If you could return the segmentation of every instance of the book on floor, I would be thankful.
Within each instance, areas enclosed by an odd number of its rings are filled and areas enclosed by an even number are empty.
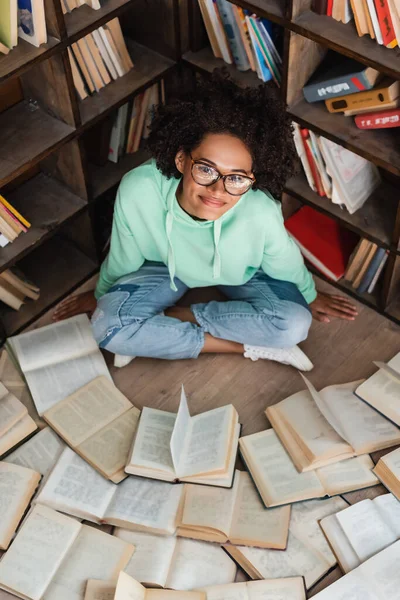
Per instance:
[[[355,568],[400,538],[400,502],[391,494],[385,494],[372,499],[365,499],[335,514],[322,519],[320,525],[342,569],[346,573]]]
[[[71,447],[105,477],[117,483],[127,476],[124,469],[138,423],[140,412],[116,387],[107,377],[101,376],[96,378],[42,414],[43,418],[64,440]]]
[[[0,382],[0,457],[37,429],[37,425],[29,415],[26,406]]]
[[[248,473],[236,470],[234,484],[231,489],[227,489],[189,484],[185,485],[183,510],[178,524],[177,535],[201,540],[254,546],[266,548],[284,549],[286,547],[290,515],[290,506],[266,510]]]
[[[389,419],[398,426],[400,426],[400,351],[387,364],[379,363],[379,370],[355,389],[355,394],[374,409]]]
[[[309,380],[302,376],[308,389],[296,393],[276,404],[267,408],[265,412],[274,429],[299,472],[308,471],[355,456],[390,447],[400,442],[400,429],[357,397],[354,392],[360,387],[358,382],[328,386],[318,393]]]
[[[228,544],[223,547],[252,579],[258,579],[281,578],[295,576],[304,576],[306,588],[310,588],[318,581],[336,564],[336,560],[326,541],[318,523],[321,519],[346,507],[346,502],[340,498],[310,501],[293,505],[287,547],[284,551],[232,545]]]
[[[374,470],[374,472],[379,479],[388,490],[400,501],[400,447],[380,458]]]
[[[18,0],[18,21],[19,25],[18,30],[18,36],[37,47],[47,42],[47,36],[45,15],[44,0]]]
[[[82,314],[44,327],[9,338],[6,343],[6,347],[15,362],[19,367],[25,377],[34,401],[37,411],[40,415],[57,403],[76,391],[97,376],[103,375],[111,379],[107,366],[92,333],[90,322],[87,316]]]
[[[178,414],[145,407],[142,411],[130,458],[124,470],[128,473],[168,481],[180,481],[225,487],[232,487],[240,427],[237,412],[232,405],[220,407],[195,416],[190,415],[185,393],[182,385]]]
[[[39,483],[41,477],[40,473],[24,467],[0,461],[0,549],[5,551],[8,547],[14,534],[28,507],[32,497]]]
[[[293,463],[288,453],[273,429],[270,429],[240,438],[239,445],[241,455],[251,475],[265,506],[270,507],[278,506],[306,500],[338,495],[379,484],[378,480],[372,471],[374,464],[368,454],[348,459],[307,472],[299,473]]]
[[[125,568],[134,551],[134,546],[90,526],[82,525],[77,520],[40,505],[36,505],[29,514],[19,530],[11,546],[0,562],[0,588],[26,600],[40,600],[44,597],[48,600],[82,600],[87,580],[92,578],[109,580],[117,577],[119,572]]]
[[[30,416],[39,427],[43,426],[35,407],[33,400],[28,387],[21,373],[9,356],[8,352],[4,349],[0,356],[0,380],[6,388],[16,396],[26,407]]]
[[[147,533],[130,531],[116,527],[113,535],[135,546],[135,552],[128,564],[123,570],[128,574],[147,587],[160,587],[175,590],[190,590],[211,585],[232,583],[235,579],[237,569],[235,563],[219,545],[206,542],[170,536],[159,536]]]
[[[118,485],[108,481],[72,450],[67,447],[63,451],[35,501],[62,512],[97,523],[106,523],[134,530],[147,531],[165,535],[175,534],[178,521],[178,515],[183,499],[183,485],[179,485],[131,476]]]
[[[371,558],[361,565],[312,597],[316,600],[355,600],[359,599],[368,600],[396,600],[399,595],[400,572],[399,568],[400,558],[400,540]]]

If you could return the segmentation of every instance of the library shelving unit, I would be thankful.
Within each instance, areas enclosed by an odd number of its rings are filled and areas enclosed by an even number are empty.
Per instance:
[[[291,209],[307,204],[339,221],[343,226],[387,249],[389,254],[383,276],[374,294],[360,294],[344,281],[329,282],[400,324],[400,135],[398,129],[363,131],[357,128],[351,118],[329,113],[323,103],[307,103],[303,97],[302,88],[323,59],[328,49],[353,58],[396,79],[400,79],[400,48],[389,49],[379,45],[368,37],[358,37],[354,23],[343,24],[329,17],[319,15],[311,11],[312,0],[255,0],[251,1],[235,0],[236,4],[283,27],[283,80],[280,92],[287,105],[287,111],[293,120],[375,163],[379,167],[383,184],[374,192],[361,209],[352,215],[310,190],[304,174],[298,174],[287,182],[282,201],[287,202]],[[215,68],[227,65],[221,60],[214,57],[205,31],[197,0],[188,0],[186,21],[189,32],[187,43],[183,45],[183,63],[193,71],[202,74],[210,74]],[[243,86],[262,84],[253,72],[240,72],[231,64],[228,69],[236,83]]]
[[[118,164],[95,165],[86,151],[85,138],[114,114],[117,108],[154,83],[173,77],[179,55],[178,0],[102,0],[102,9],[94,10],[85,5],[64,16],[60,0],[44,0],[48,43],[37,48],[19,38],[17,46],[6,56],[0,57],[0,128],[1,136],[0,167],[0,188],[2,193],[32,224],[31,229],[0,251],[0,271],[15,265],[41,288],[41,296],[37,302],[28,302],[17,312],[6,307],[0,308],[0,317],[7,335],[13,335],[31,323],[43,313],[94,274],[99,268],[100,252],[93,227],[98,198],[117,185],[126,172],[146,159],[143,151],[124,156]],[[68,55],[68,46],[115,17],[119,18],[134,66],[130,72],[81,102],[75,92]]]

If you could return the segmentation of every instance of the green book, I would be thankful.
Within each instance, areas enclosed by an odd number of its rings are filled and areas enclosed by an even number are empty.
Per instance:
[[[1,42],[10,49],[17,45],[18,32],[17,15],[17,0],[0,0],[0,42]]]

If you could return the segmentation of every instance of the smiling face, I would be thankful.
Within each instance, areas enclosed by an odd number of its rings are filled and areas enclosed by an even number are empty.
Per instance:
[[[187,213],[200,219],[216,220],[237,204],[241,196],[234,196],[226,192],[222,178],[212,185],[206,186],[200,185],[193,180],[192,173],[192,160],[201,162],[207,172],[207,166],[217,169],[221,175],[233,174],[252,177],[252,158],[246,145],[238,138],[228,134],[207,134],[200,143],[191,153],[191,157],[183,152],[178,152],[175,159],[176,165],[183,177],[177,192],[177,198],[181,206]]]

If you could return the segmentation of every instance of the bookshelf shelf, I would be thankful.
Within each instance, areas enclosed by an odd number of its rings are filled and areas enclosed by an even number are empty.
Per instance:
[[[100,166],[89,164],[89,182],[91,186],[93,199],[96,199],[111,189],[119,183],[122,178],[127,172],[145,162],[149,158],[149,154],[145,150],[140,150],[133,154],[127,154],[120,158],[117,164],[109,161],[103,166]]]
[[[141,92],[145,88],[151,85],[166,75],[167,72],[175,66],[175,62],[137,43],[129,43],[127,46],[134,64],[134,68],[130,72],[107,85],[98,92],[79,103],[80,112],[83,128],[91,125],[114,109],[118,107],[126,101],[132,94]]]
[[[250,87],[255,87],[263,83],[257,76],[255,72],[249,71],[241,72],[233,65],[229,65],[221,59],[214,57],[211,48],[205,48],[197,52],[188,52],[183,55],[184,60],[193,70],[201,72],[211,74],[215,69],[225,67],[236,84],[241,87],[252,86]]]
[[[393,224],[396,216],[398,193],[394,186],[384,183],[376,190],[361,208],[352,215],[346,210],[333,203],[327,197],[321,197],[310,188],[304,174],[299,174],[290,179],[286,184],[285,192],[303,203],[311,206],[317,210],[328,215],[339,221],[347,228],[381,246],[399,252],[392,243]]]
[[[400,176],[400,145],[396,130],[361,130],[356,127],[352,118],[336,114],[329,113],[323,102],[309,103],[302,99],[287,109],[292,118],[303,126],[309,128],[371,161],[388,171],[396,175]]]
[[[13,76],[18,76],[28,69],[33,64],[45,59],[58,51],[58,47],[61,47],[60,41],[56,38],[52,36],[48,36],[47,44],[42,45],[38,48],[20,38],[18,44],[8,55],[0,55],[0,83]]]
[[[265,18],[282,25],[288,25],[288,20],[285,18],[286,0],[253,0],[251,3],[244,0],[235,1],[234,3],[257,14],[259,16]]]
[[[22,101],[11,108],[0,114],[0,129],[2,137],[2,148],[0,158],[0,180],[2,187],[28,168],[41,160],[47,155],[73,136],[74,128],[55,118],[41,108],[26,101]]]
[[[7,195],[8,200],[32,224],[27,233],[21,235],[12,243],[1,249],[0,258],[0,272],[14,264],[32,250],[41,244],[56,232],[58,228],[86,207],[86,202],[77,196],[56,180],[43,174],[39,174],[20,186],[15,190]]]
[[[132,7],[133,3],[132,0],[103,0],[101,8],[97,10],[91,9],[88,5],[84,5],[64,15],[64,18],[69,44],[84,36],[93,30],[103,25],[110,20],[123,14],[124,11]]]
[[[380,45],[368,36],[359,37],[355,27],[354,21],[347,24],[341,23],[330,17],[320,15],[308,10],[298,16],[288,27],[292,30],[327,47],[373,67],[387,74],[396,79],[400,79],[400,48],[390,49]]]
[[[55,235],[52,239],[33,251],[21,261],[18,265],[26,276],[33,281],[40,287],[41,293],[40,298],[34,302],[27,302],[18,312],[6,307],[0,313],[8,336],[16,334],[29,325],[62,299],[70,292],[77,288],[95,273],[98,268],[97,263],[82,252],[73,244]]]

